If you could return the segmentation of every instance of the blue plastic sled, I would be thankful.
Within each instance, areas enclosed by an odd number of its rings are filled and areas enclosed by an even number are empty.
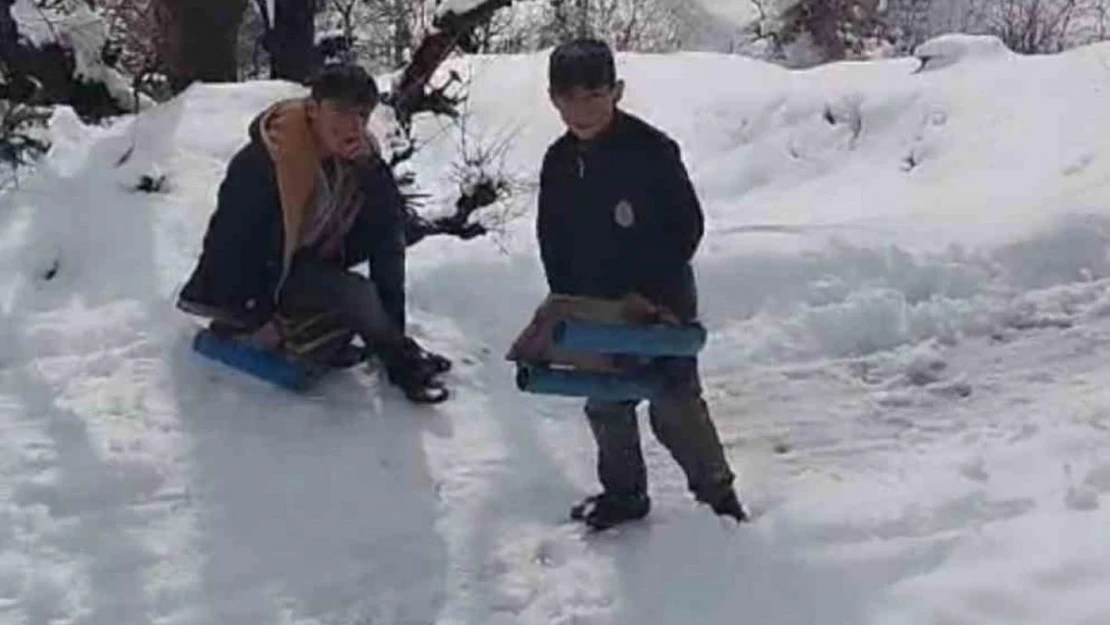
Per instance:
[[[571,369],[532,365],[521,365],[517,367],[516,382],[518,389],[524,392],[572,397],[585,397],[606,401],[637,401],[651,398],[656,393],[656,385],[650,377],[627,374],[601,373]]]
[[[202,329],[194,336],[193,349],[202,355],[291,391],[303,391],[311,387],[319,376],[309,368],[295,363],[277,354],[230,339],[222,338],[208,329]]]
[[[653,357],[666,356],[695,356],[704,348],[707,340],[707,330],[699,323],[692,323],[676,326],[665,325],[641,327],[580,321],[562,321],[555,326],[553,337],[555,345],[571,350],[595,353]]]

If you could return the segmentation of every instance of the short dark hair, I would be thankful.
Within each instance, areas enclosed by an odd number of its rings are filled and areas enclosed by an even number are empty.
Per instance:
[[[555,48],[549,59],[549,86],[553,91],[562,92],[578,87],[590,89],[602,87],[611,87],[617,82],[614,55],[607,43],[598,39],[586,38],[564,43]]]
[[[359,65],[348,63],[332,63],[324,66],[307,82],[311,89],[311,96],[316,102],[331,101],[346,106],[376,106],[380,99],[380,94],[375,80]]]

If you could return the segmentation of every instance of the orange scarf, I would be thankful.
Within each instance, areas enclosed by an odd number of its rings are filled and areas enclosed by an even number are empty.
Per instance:
[[[282,271],[278,286],[279,291],[287,275],[301,236],[301,231],[312,207],[311,204],[323,158],[322,149],[318,146],[309,121],[306,100],[295,99],[278,102],[267,111],[261,121],[261,134],[265,145],[274,163],[283,217],[283,246]]]

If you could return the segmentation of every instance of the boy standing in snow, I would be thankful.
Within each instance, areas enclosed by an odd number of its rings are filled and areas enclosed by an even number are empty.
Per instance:
[[[549,60],[549,94],[569,131],[550,146],[542,164],[537,229],[542,259],[551,293],[614,300],[638,295],[681,320],[693,320],[697,316],[696,287],[691,261],[703,233],[703,214],[675,142],[662,132],[617,107],[623,93],[623,81],[617,80],[613,54],[604,42],[582,39],[555,48]],[[747,517],[732,486],[734,479],[702,395],[696,358],[664,358],[657,362],[668,383],[663,398],[650,404],[650,423],[653,431],[683,469],[695,498],[719,513],[743,522]],[[598,449],[598,476],[604,491],[572,507],[571,516],[598,530],[647,516],[650,506],[636,414],[637,402],[609,403],[589,399],[585,409]]]
[[[404,201],[391,171],[379,156],[365,125],[380,99],[374,80],[358,65],[335,65],[326,67],[312,82],[310,96],[276,103],[253,120],[249,127],[250,142],[232,158],[218,193],[218,206],[209,224],[198,265],[182,291],[177,305],[187,312],[210,318],[223,333],[277,350],[291,351],[288,331],[296,324],[299,339],[313,323],[341,337],[356,333],[381,358],[389,378],[414,402],[441,402],[448,394],[432,377],[448,369],[447,359],[424,351],[405,334],[405,262]],[[345,367],[358,362],[359,355],[349,343],[328,364]],[[348,270],[368,260],[370,279]],[[313,336],[312,344],[324,343],[329,336]]]

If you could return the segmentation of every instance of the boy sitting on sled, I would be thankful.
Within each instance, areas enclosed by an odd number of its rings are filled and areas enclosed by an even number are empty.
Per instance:
[[[357,65],[334,65],[325,68],[312,82],[310,96],[276,103],[253,120],[249,127],[250,142],[233,157],[218,192],[218,205],[208,227],[198,265],[181,292],[178,305],[183,311],[211,319],[213,331],[329,367],[349,367],[361,361],[364,353],[349,342],[355,333],[383,363],[389,379],[413,402],[427,403],[443,401],[448,393],[434,377],[450,368],[449,360],[422,350],[406,333],[404,201],[391,172],[365,128],[380,97],[374,80]],[[369,261],[370,279],[349,270]]]
[[[537,231],[542,260],[552,296],[541,307],[533,321],[510,350],[509,359],[525,363],[552,351],[543,343],[555,318],[575,317],[607,322],[678,322],[694,320],[697,313],[695,278],[690,264],[703,232],[703,214],[675,142],[657,129],[618,108],[624,84],[616,78],[614,58],[606,43],[583,39],[561,45],[551,55],[549,67],[550,98],[569,130],[546,151],[541,171]],[[650,423],[654,433],[681,466],[696,499],[721,514],[743,521],[748,518],[732,487],[734,479],[702,395],[695,357],[666,357],[656,362],[666,382],[662,395],[650,404]],[[589,399],[585,411],[598,448],[598,475],[603,491],[572,507],[571,516],[598,530],[648,515],[647,475],[641,451],[635,401],[612,402]]]

